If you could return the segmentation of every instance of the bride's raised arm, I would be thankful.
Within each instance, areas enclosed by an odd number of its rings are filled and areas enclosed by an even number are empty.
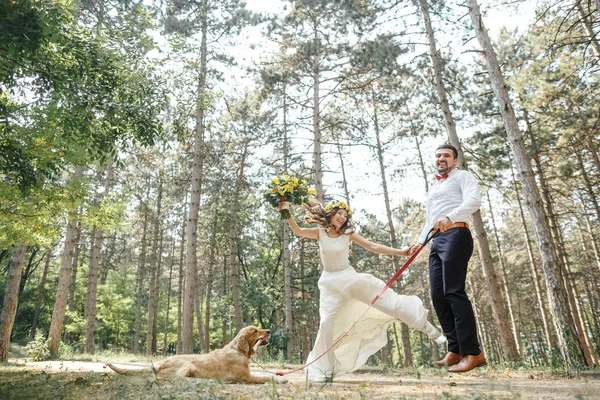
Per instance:
[[[290,227],[292,231],[295,235],[312,239],[319,240],[319,232],[318,228],[301,228],[296,222],[293,217],[287,218],[287,220]]]

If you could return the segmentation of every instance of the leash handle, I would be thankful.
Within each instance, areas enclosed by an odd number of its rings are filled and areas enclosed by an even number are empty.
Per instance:
[[[381,296],[398,278],[417,256],[427,243],[441,233],[439,229],[434,232],[432,228],[427,235],[425,242],[420,246],[417,249],[412,255],[396,273],[387,283],[384,287],[373,299],[367,308],[359,318],[324,352],[309,363],[290,371],[286,372],[279,371],[274,374],[278,376],[282,376],[302,370],[317,361],[336,346],[356,325],[372,307],[374,304]]]

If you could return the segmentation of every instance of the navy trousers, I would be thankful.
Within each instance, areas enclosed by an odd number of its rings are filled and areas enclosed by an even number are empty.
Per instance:
[[[468,263],[473,251],[473,240],[469,228],[454,228],[445,232],[433,240],[429,260],[430,290],[433,304],[444,333],[448,337],[448,351],[464,355],[477,355],[481,352],[477,335],[476,321],[471,303],[465,291],[465,285]]]

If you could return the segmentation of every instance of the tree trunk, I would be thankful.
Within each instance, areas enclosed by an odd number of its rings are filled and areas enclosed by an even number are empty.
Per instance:
[[[287,362],[292,362],[293,346],[293,330],[292,299],[291,276],[291,258],[289,246],[290,244],[290,236],[287,221],[282,221],[282,248],[284,281],[285,323],[287,340],[286,347],[286,358]],[[287,127],[287,113],[288,109],[287,100],[286,85],[284,82],[283,87],[283,153],[284,173],[288,174],[289,145]]]
[[[398,355],[399,359],[398,361],[398,365],[405,365],[404,361],[400,347],[401,347],[401,342],[398,337],[397,327],[395,326],[398,324],[394,323],[392,324],[395,341],[398,347]]]
[[[323,204],[324,202],[324,192],[322,180],[323,179],[322,160],[320,121],[320,64],[319,59],[320,55],[319,50],[317,47],[319,42],[319,32],[317,20],[314,20],[313,27],[314,36],[313,41],[314,47],[315,45],[313,60],[313,122],[313,162],[315,182],[315,187],[317,194],[317,200]]]
[[[552,349],[555,347],[553,329],[549,320],[546,301],[542,295],[544,289],[541,284],[536,265],[526,220],[517,181],[514,175],[514,169],[512,165],[512,157],[511,160],[511,173],[512,179],[515,189],[520,218],[523,227],[525,239],[525,243],[527,250],[529,264],[532,280],[535,290],[543,326],[544,334],[548,348],[548,349]]]
[[[38,286],[38,290],[32,325],[30,333],[30,338],[34,340],[38,323],[40,309],[42,304],[43,298],[45,292],[45,288],[48,269],[52,258],[53,247],[51,246],[47,251],[44,267],[42,275],[40,282]]]
[[[474,234],[476,239],[482,267],[490,296],[492,312],[501,337],[506,359],[510,361],[515,361],[520,359],[515,340],[510,331],[510,326],[505,303],[501,294],[499,280],[496,274],[492,259],[488,241],[480,211],[478,211],[471,215]],[[458,150],[459,168],[469,171],[456,130],[456,126],[450,108],[442,76],[443,70],[437,49],[426,0],[419,0],[425,21],[429,45],[429,50],[432,63],[438,96],[444,119],[446,130],[450,141]]]
[[[387,221],[390,233],[390,237],[391,247],[398,248],[392,216],[392,212],[390,204],[386,177],[385,172],[385,165],[383,155],[383,148],[380,138],[380,134],[378,122],[378,114],[376,94],[373,88],[371,88],[373,110],[374,130],[376,141],[377,156],[380,169],[381,180],[386,211]],[[404,353],[405,367],[412,367],[412,354],[410,342],[410,337],[408,329],[405,323],[401,324],[402,337]],[[396,257],[392,257],[392,261],[394,272],[399,269],[398,259]],[[403,287],[401,280],[399,280],[395,282],[399,293],[403,292]]]
[[[48,338],[48,348],[52,355],[57,355],[58,353],[66,308],[70,277],[73,266],[73,254],[75,246],[75,240],[78,234],[77,221],[77,215],[74,211],[69,217],[66,229],[63,252],[61,256],[61,268],[55,301]],[[78,180],[83,176],[84,168],[76,167],[73,179]]]
[[[239,197],[241,193],[244,177],[244,171],[248,148],[248,140],[244,137],[243,151],[241,156],[235,188],[233,192],[233,196],[230,213],[229,246],[229,263],[234,310],[234,318],[237,332],[239,332],[243,327],[240,296],[239,291],[239,269],[237,261],[237,245],[238,238],[237,221],[239,209]]]
[[[348,188],[348,182],[346,176],[345,164],[341,146],[338,140],[336,140],[337,149],[340,162],[340,168],[342,176],[342,187],[344,191],[345,198],[345,202],[347,203],[350,208],[351,205],[350,196]],[[352,260],[350,264],[356,266],[357,264],[356,246],[354,246],[353,242],[350,242],[350,253]]]
[[[567,366],[572,367],[585,362],[583,355],[583,347],[577,335],[574,322],[568,308],[568,299],[565,287],[560,277],[559,265],[554,249],[550,228],[544,213],[542,200],[533,175],[533,171],[527,155],[524,149],[523,138],[518,126],[518,122],[511,104],[506,85],[487,31],[484,26],[478,3],[474,0],[467,0],[469,12],[476,35],[483,50],[493,88],[500,107],[501,114],[508,137],[511,150],[514,156],[527,201],[535,232],[542,261],[542,267],[547,286],[551,311],[558,338],[559,349]]]
[[[197,258],[196,254],[197,242],[197,225],[202,182],[204,151],[204,116],[205,112],[203,99],[206,88],[207,58],[207,45],[208,7],[203,1],[201,13],[202,21],[200,55],[200,68],[197,93],[198,107],[196,113],[195,136],[192,171],[192,179],[188,221],[186,229],[187,240],[186,257],[185,292],[184,291],[183,315],[182,354],[193,354],[194,300],[196,288],[196,270]]]
[[[90,235],[90,250],[87,289],[85,315],[87,319],[86,344],[86,353],[94,354],[95,350],[96,318],[97,286],[99,271],[99,264],[100,252],[103,238],[102,237],[103,232],[94,226]]]
[[[155,328],[156,324],[156,307],[158,300],[158,287],[157,278],[159,251],[159,243],[162,243],[161,222],[162,201],[163,189],[163,182],[162,173],[159,173],[159,177],[157,197],[156,212],[154,217],[152,245],[150,256],[150,263],[149,267],[150,279],[147,320],[146,351],[146,356],[149,357],[153,355],[156,350],[155,346],[156,334]]]
[[[587,365],[592,365],[595,358],[582,322],[578,306],[573,293],[573,289],[570,276],[570,270],[568,257],[562,239],[562,234],[559,221],[554,209],[554,202],[551,195],[551,191],[544,174],[544,169],[539,154],[535,153],[533,157],[537,170],[541,192],[545,207],[547,220],[550,227],[553,238],[554,251],[557,257],[560,272],[566,292],[570,311],[576,330],[575,332],[582,346],[581,348]],[[530,133],[532,142],[535,146],[535,139],[531,130]]]
[[[205,339],[204,338],[203,318],[202,307],[204,300],[204,291],[200,291],[200,293],[196,296],[195,303],[195,309],[196,321],[199,338],[199,352],[202,353],[204,352]],[[199,281],[198,283],[198,287],[201,287]],[[200,282],[200,275],[198,279]]]
[[[164,240],[164,232],[162,228],[159,233],[159,247],[157,261],[157,266],[155,275],[154,308],[153,323],[152,350],[153,354],[157,354],[158,325],[158,309],[160,294],[160,279],[162,272],[162,258],[164,247],[163,248]]]
[[[582,213],[586,221],[586,229],[590,237],[590,241],[592,245],[592,248],[597,267],[600,269],[600,251],[598,242],[594,234],[593,233],[593,229],[592,224],[589,217],[586,213],[586,212],[585,208]]]
[[[505,258],[495,220],[494,211],[488,190],[486,197],[487,197],[490,212],[490,216],[492,224],[492,228],[496,242],[496,244],[498,251],[501,270],[501,284],[503,293],[506,300],[507,309],[509,314],[511,325],[511,330],[521,359],[523,359],[523,347],[520,332],[515,319],[513,309],[511,296],[508,287],[508,281],[506,271],[506,265]]]
[[[41,257],[38,261],[34,261],[39,250],[38,246],[32,246],[30,250],[30,255],[21,275],[21,279],[19,283],[19,296],[22,294],[26,284],[32,272],[36,270],[43,257]]]
[[[9,345],[13,326],[18,304],[19,285],[21,278],[21,274],[25,264],[25,258],[27,249],[26,245],[15,248],[13,257],[11,261],[5,285],[5,293],[0,314],[0,362],[6,362],[8,358]]]
[[[67,308],[70,314],[71,313],[75,312],[75,295],[77,276],[79,257],[81,253],[83,246],[80,245],[82,227],[81,222],[77,222],[77,232],[75,240],[75,248],[73,257],[72,262],[72,267],[71,276],[69,280],[68,290],[69,292],[67,302]],[[70,342],[70,333],[68,330],[64,330],[63,336],[63,340],[66,344]],[[71,323],[71,317],[66,313],[64,320],[64,325],[67,325]]]
[[[144,218],[142,234],[140,256],[136,276],[136,304],[135,329],[135,334],[133,346],[133,354],[139,354],[141,325],[141,315],[143,287],[143,282],[145,269],[147,242],[147,232],[149,211],[148,207],[144,203]],[[145,199],[148,200],[148,192]]]
[[[208,269],[206,280],[206,302],[207,306],[205,310],[205,320],[204,327],[205,331],[204,335],[205,343],[205,349],[210,352],[210,335],[211,313],[211,304],[214,276],[214,272],[216,264],[217,234],[217,228],[220,204],[215,198],[214,212],[211,225],[212,229],[211,232]],[[215,192],[220,194],[220,185]]]
[[[596,148],[597,145],[595,144],[591,134],[590,134],[586,136],[587,148],[590,152],[593,164],[595,167],[597,173],[600,173],[600,158],[598,154],[598,152]]]
[[[183,211],[183,216],[181,230],[180,249],[179,260],[178,283],[178,288],[177,299],[178,303],[177,308],[177,337],[176,354],[182,354],[182,308],[183,296],[184,260],[184,248],[185,244],[187,212],[185,207]],[[184,199],[184,204],[187,204],[187,192]]]
[[[483,316],[479,308],[479,303],[475,294],[475,290],[476,286],[472,279],[472,275],[468,273],[467,278],[467,282],[469,286],[470,290],[469,297],[470,297],[476,321],[478,333],[478,337],[481,345],[481,349],[487,357],[493,357],[491,351],[493,347],[491,339],[490,339],[488,330],[486,328],[486,321],[482,318]]]
[[[299,264],[300,275],[299,277],[301,284],[301,290],[302,302],[304,306],[308,301],[305,283],[306,272],[305,269],[305,241],[304,237],[299,239],[300,247],[299,251],[300,251],[298,264]],[[308,320],[303,326],[302,339],[302,360],[306,362],[313,341],[310,337],[308,332],[310,325],[311,320],[311,316],[309,313]]]
[[[86,352],[91,354],[95,353],[96,318],[97,285],[100,268],[100,253],[104,237],[104,232],[94,226],[91,238],[90,263],[89,265],[86,302],[87,329],[86,336]],[[112,176],[112,166],[106,166],[106,176],[104,192],[101,198],[106,198],[109,194]]]
[[[597,58],[600,60],[600,44],[596,38],[597,36],[593,29],[592,24],[589,20],[582,6],[582,0],[575,0],[575,7],[579,16],[581,25],[582,25],[588,37],[595,56]]]
[[[588,280],[583,280],[588,294],[589,304],[596,333],[600,335],[600,325],[599,314],[597,304],[600,304],[600,288],[596,279],[596,274],[592,265],[592,262],[589,256],[583,229],[579,223],[578,225],[582,251],[588,271],[591,287],[588,289]]]
[[[424,161],[421,150],[420,143],[418,137],[418,133],[411,124],[412,132],[415,139],[415,145],[417,150],[420,169],[425,183],[426,193],[428,193],[429,189],[429,181],[428,179]],[[426,267],[424,270],[425,274],[424,281],[424,289],[425,295],[423,300],[425,307],[429,310],[433,310],[433,309],[429,287],[429,277],[428,270]],[[432,356],[433,360],[439,360],[440,358],[439,349],[436,343],[430,340],[430,347],[432,352]],[[432,325],[436,325],[434,323],[433,312],[428,312],[428,320]],[[408,106],[406,106],[407,110],[408,112]]]
[[[579,168],[581,172],[585,189],[587,193],[588,197],[592,204],[596,215],[595,216],[597,221],[600,221],[600,205],[598,200],[598,196],[594,193],[594,186],[590,178],[586,169],[580,149],[576,149],[573,144],[573,147]]]

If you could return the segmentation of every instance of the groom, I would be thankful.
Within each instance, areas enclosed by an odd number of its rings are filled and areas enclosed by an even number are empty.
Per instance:
[[[473,240],[467,223],[471,214],[478,210],[480,203],[478,183],[470,172],[456,169],[458,162],[458,150],[450,144],[443,144],[437,148],[435,153],[436,181],[429,192],[426,213],[426,222],[418,241],[407,250],[412,255],[424,242],[431,229],[440,230],[441,234],[433,240],[429,258],[430,289],[434,308],[448,341],[448,352],[442,360],[433,362],[437,366],[450,366],[449,372],[466,372],[486,363],[478,342],[476,322],[472,306],[465,291],[465,285],[468,263],[473,251]]]

